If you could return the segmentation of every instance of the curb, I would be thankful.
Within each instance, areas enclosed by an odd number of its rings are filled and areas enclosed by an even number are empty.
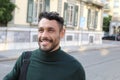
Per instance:
[[[97,47],[92,49],[90,48],[84,49],[86,50],[82,49],[77,50],[79,51],[85,51],[98,50],[111,48],[115,48],[120,47],[119,45],[114,45],[116,46],[111,46],[101,47],[97,48]]]
[[[114,45],[116,46],[111,46],[103,47],[99,48],[101,47],[97,48],[85,48],[87,49],[82,48],[74,50],[70,50],[69,52],[67,49],[66,53],[67,52],[71,54],[73,53],[71,52],[76,52],[81,51],[79,52],[87,51],[98,50],[111,48],[115,48],[120,47],[120,45]]]
[[[0,62],[6,61],[10,61],[15,60],[19,57],[18,56],[14,57],[4,58],[0,59]]]
[[[67,49],[62,49],[66,52],[72,54],[74,52],[78,52],[78,51],[82,52],[83,51],[87,51],[98,50],[111,48],[115,48],[120,47],[120,45],[117,45],[113,46],[100,47],[96,48],[98,47],[94,48],[86,48],[88,47],[80,48],[75,50]],[[18,59],[19,56],[15,56],[13,57],[8,57],[2,58],[1,57],[0,62],[6,61],[10,61]]]

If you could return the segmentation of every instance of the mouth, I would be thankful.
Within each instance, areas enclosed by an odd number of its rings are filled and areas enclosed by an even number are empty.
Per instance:
[[[40,42],[52,42],[52,40],[48,39],[41,39]]]
[[[54,42],[52,40],[48,39],[41,39],[40,42],[42,45],[49,45],[47,44]]]

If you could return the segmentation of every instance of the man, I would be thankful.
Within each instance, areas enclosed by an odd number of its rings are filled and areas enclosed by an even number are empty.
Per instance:
[[[67,52],[62,51],[59,44],[60,44],[60,39],[64,37],[65,32],[65,28],[63,28],[64,21],[62,17],[60,17],[58,13],[54,12],[44,12],[39,15],[38,32],[38,41],[39,49],[32,51],[32,54],[30,58],[30,64],[29,64],[26,76],[26,80],[85,80],[85,72],[81,64],[74,58],[66,53]],[[15,65],[13,69],[4,79],[5,80],[18,80],[18,77],[19,75],[22,62],[22,56],[20,56]]]

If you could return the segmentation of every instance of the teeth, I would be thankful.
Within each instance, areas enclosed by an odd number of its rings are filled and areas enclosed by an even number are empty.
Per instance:
[[[50,42],[47,40],[43,40],[40,42]]]
[[[40,39],[40,42],[51,42],[51,40],[47,39]]]

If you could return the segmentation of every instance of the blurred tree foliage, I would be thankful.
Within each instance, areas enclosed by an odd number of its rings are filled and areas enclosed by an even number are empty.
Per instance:
[[[109,17],[104,17],[103,20],[103,31],[108,32],[109,32],[109,27],[112,16],[107,16]]]
[[[0,0],[0,26],[7,26],[8,22],[12,20],[13,16],[12,17],[12,12],[13,12],[16,6],[16,5],[9,0]]]

